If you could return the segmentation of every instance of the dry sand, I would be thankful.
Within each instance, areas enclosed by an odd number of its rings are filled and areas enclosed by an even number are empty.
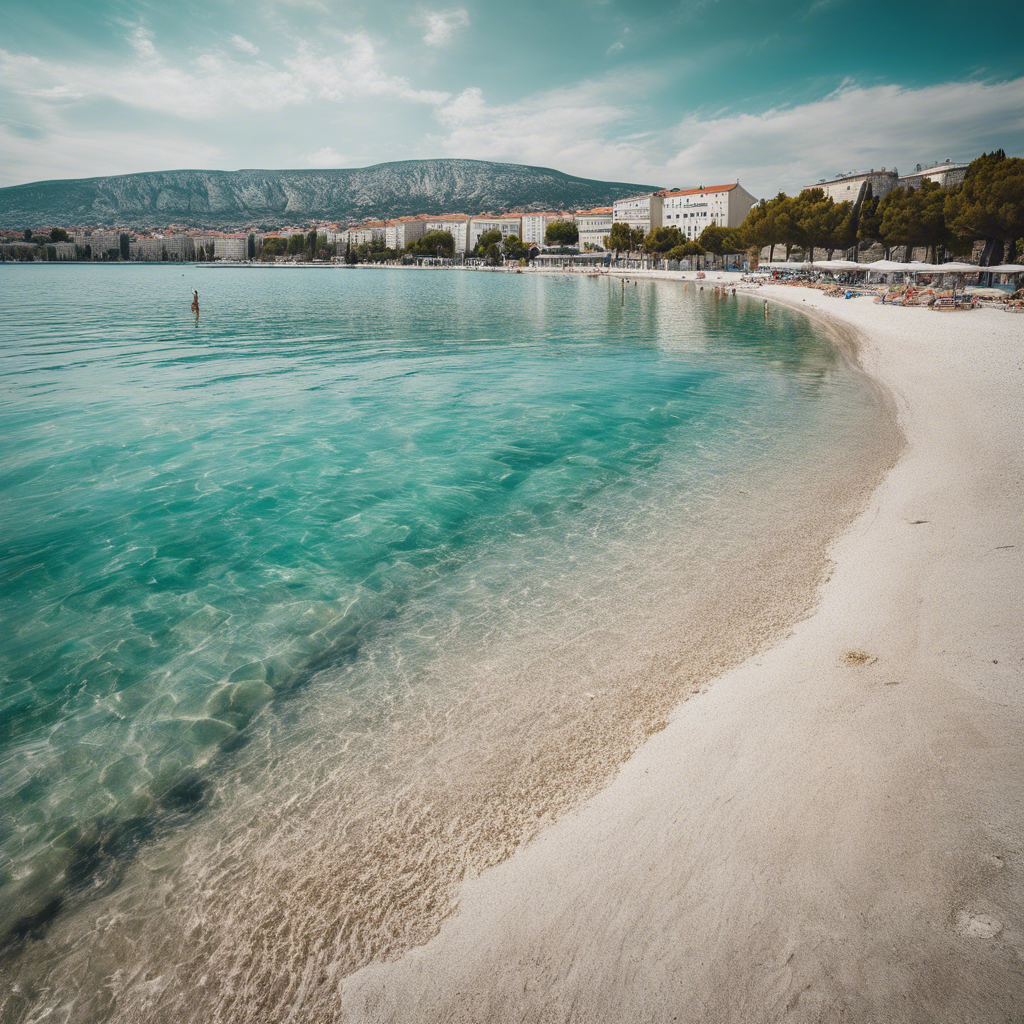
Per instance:
[[[733,670],[678,708],[670,723],[627,762],[611,785],[505,862],[462,886],[459,909],[433,940],[392,963],[371,964],[345,982],[345,1019],[360,1021],[756,1022],[761,1021],[1024,1021],[1024,645],[1022,473],[1024,318],[988,310],[960,314],[875,306],[868,299],[836,300],[806,289],[767,287],[757,295],[819,311],[862,332],[861,365],[894,395],[908,443],[902,458],[831,552],[835,567],[815,610],[784,642]]]

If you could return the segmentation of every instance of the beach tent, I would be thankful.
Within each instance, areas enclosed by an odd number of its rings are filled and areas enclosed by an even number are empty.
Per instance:
[[[944,273],[970,273],[985,272],[987,268],[981,268],[974,265],[961,262],[951,262],[945,264],[939,265],[935,268],[937,272]]]
[[[1019,274],[1024,273],[1024,265],[1006,264],[995,266],[973,268],[980,272],[1002,274]]]
[[[910,272],[908,265],[899,263],[889,260],[882,259],[868,264],[863,265],[864,269],[876,273]]]
[[[868,269],[868,265],[842,259],[837,260],[815,261],[813,264],[814,269],[830,271],[864,270]]]

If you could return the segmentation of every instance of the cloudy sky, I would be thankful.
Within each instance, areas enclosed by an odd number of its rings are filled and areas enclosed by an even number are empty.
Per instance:
[[[960,0],[664,0],[455,0],[451,3],[380,0],[0,0],[0,186],[45,179],[181,168],[351,167],[404,158],[461,157],[545,165],[582,176],[673,187],[740,179],[757,196],[793,189],[852,168],[895,166],[904,172],[920,161],[965,160],[993,147],[1024,156],[1024,6],[1017,0],[995,0],[973,7]]]

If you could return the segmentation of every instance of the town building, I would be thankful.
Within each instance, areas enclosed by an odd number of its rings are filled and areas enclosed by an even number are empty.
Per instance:
[[[599,207],[589,210],[581,211],[576,214],[575,219],[579,233],[579,247],[581,252],[589,246],[599,249],[604,249],[613,221],[613,207]]]
[[[175,261],[193,260],[195,256],[194,238],[186,235],[158,235],[140,237],[131,241],[129,247],[130,259],[144,261],[160,261],[164,259]]]
[[[342,232],[346,242],[354,246],[369,245],[375,242],[386,243],[386,223],[382,221],[369,221],[360,225],[350,228],[346,232]]]
[[[963,183],[969,164],[955,163],[948,159],[943,163],[923,168],[921,164],[917,164],[915,171],[911,174],[902,176],[897,180],[900,188],[920,188],[925,180],[938,182],[942,189],[952,189]]]
[[[497,216],[482,215],[472,217],[470,224],[467,250],[471,251],[477,244],[481,235],[487,231],[496,230],[500,231],[503,240],[513,235],[519,237],[522,230],[522,219],[520,215],[509,214]]]
[[[74,244],[83,247],[87,245],[91,246],[91,254],[93,259],[97,259],[112,249],[120,249],[120,233],[116,231],[97,230],[87,233],[82,231],[76,232],[71,236]]]
[[[189,236],[192,242],[193,250],[194,255],[198,257],[200,253],[200,249],[204,249],[207,253],[212,253],[216,237],[212,234],[194,234]]]
[[[243,261],[248,259],[248,236],[244,234],[232,234],[214,237],[214,258],[218,260],[226,260]]]
[[[678,227],[686,237],[696,239],[705,228],[713,224],[723,227],[734,228],[742,224],[756,199],[737,182],[729,184],[705,186],[662,193],[662,224],[666,227]]]
[[[521,215],[521,241],[528,244],[535,244],[539,245],[544,243],[547,227],[557,221],[572,221],[574,217],[573,213],[559,212],[534,212]]]
[[[468,241],[471,218],[464,214],[447,214],[436,217],[430,217],[424,220],[424,231],[446,231],[450,233],[455,241],[455,253],[465,253],[469,247]]]
[[[654,228],[662,226],[662,193],[658,192],[614,201],[613,206],[613,223],[625,223],[631,229],[641,229],[645,235]]]
[[[884,166],[881,170],[853,171],[829,180],[822,179],[815,184],[805,186],[803,190],[819,188],[836,203],[850,201],[857,205],[864,197],[869,183],[874,198],[880,198],[897,186],[899,178],[896,168],[888,170]]]
[[[407,245],[420,239],[424,233],[424,220],[417,217],[403,217],[387,223],[385,230],[385,244],[388,249],[404,250]]]

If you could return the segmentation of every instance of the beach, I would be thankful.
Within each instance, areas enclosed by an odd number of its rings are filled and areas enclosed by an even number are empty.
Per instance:
[[[906,443],[899,461],[830,548],[831,570],[810,616],[794,625],[787,638],[725,673],[677,708],[666,727],[645,742],[604,789],[506,860],[461,885],[457,909],[433,939],[393,961],[370,964],[343,982],[346,1021],[1004,1021],[1016,1019],[1024,1005],[1022,863],[1024,744],[1022,677],[1022,495],[1024,319],[993,310],[949,314],[833,299],[813,290],[767,285],[755,294],[857,332],[860,365],[892,398]]]

